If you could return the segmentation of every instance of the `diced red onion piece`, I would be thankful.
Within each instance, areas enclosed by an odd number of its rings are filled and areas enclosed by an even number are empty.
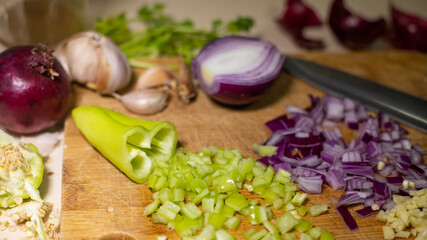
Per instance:
[[[358,230],[358,226],[356,222],[347,208],[348,207],[342,206],[338,207],[336,209],[338,213],[344,221],[348,229],[352,232]]]
[[[380,210],[373,210],[371,206],[366,206],[368,207],[365,207],[361,209],[355,211],[355,212],[359,217],[364,218],[369,216],[378,212]]]
[[[320,178],[302,177],[298,177],[298,188],[299,188],[305,192],[311,194],[321,194],[322,190],[322,179]]]

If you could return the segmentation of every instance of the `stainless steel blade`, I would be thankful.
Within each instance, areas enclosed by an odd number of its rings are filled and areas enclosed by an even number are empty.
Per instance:
[[[381,111],[388,114],[397,121],[404,123],[410,126],[427,133],[427,101],[422,99],[374,82],[336,69],[312,62],[292,57],[287,56],[284,66],[285,70],[291,74],[312,85],[326,92],[344,97],[348,97],[364,104],[370,109],[377,112]]]

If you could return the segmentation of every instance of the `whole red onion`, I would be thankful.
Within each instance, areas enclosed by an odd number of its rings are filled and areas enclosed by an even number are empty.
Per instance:
[[[53,126],[60,121],[68,112],[71,102],[71,88],[70,79],[59,62],[53,57],[52,52],[45,47],[25,46],[18,46],[7,49],[0,54],[0,124],[5,128],[16,133],[27,134],[39,132]]]

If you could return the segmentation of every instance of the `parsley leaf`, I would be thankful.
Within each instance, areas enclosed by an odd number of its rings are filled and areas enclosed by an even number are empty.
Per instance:
[[[187,64],[190,64],[192,58],[194,58],[202,47],[212,40],[219,37],[227,35],[235,35],[249,32],[254,24],[253,20],[248,17],[239,17],[235,20],[224,24],[219,18],[212,21],[211,29],[198,29],[191,20],[187,19],[182,21],[178,21],[170,16],[164,13],[165,6],[161,3],[156,3],[151,6],[145,5],[138,10],[137,19],[128,19],[124,13],[114,16],[97,20],[96,25],[96,31],[112,39],[129,59],[144,57],[177,56],[181,56]],[[144,28],[131,31],[129,25],[135,22],[143,23]]]

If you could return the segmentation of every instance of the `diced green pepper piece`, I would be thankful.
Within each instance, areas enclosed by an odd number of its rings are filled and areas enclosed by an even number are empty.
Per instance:
[[[185,204],[183,203],[180,205],[181,209],[181,213],[185,216],[191,219],[195,219],[201,216],[202,215],[202,211],[192,202],[189,202]]]
[[[239,193],[232,193],[229,197],[225,199],[225,205],[230,207],[236,211],[239,211],[249,205],[248,201],[246,198],[246,197]]]
[[[234,215],[236,211],[232,208],[228,206],[224,205],[221,211],[221,215],[222,214],[229,217],[229,216],[233,216]]]
[[[217,231],[216,229],[215,235],[217,240],[236,240],[237,238],[230,234],[230,233],[223,229],[218,229]]]
[[[294,228],[298,231],[302,233],[309,231],[313,226],[313,223],[310,222],[304,219],[301,219],[300,221]]]
[[[174,203],[167,201],[157,209],[156,213],[160,216],[166,219],[166,220],[170,221],[174,220],[177,214],[180,210],[180,207]]]
[[[261,239],[268,234],[268,231],[266,229],[262,229],[258,231],[254,229],[256,231],[252,231],[252,230],[250,232],[246,231],[243,235],[247,240],[257,240]],[[249,233],[245,234],[247,232]],[[252,229],[254,228],[250,228]]]
[[[300,240],[313,240],[313,239],[310,235],[303,233],[301,233]]]
[[[254,228],[249,228],[249,229],[244,232],[243,232],[242,236],[247,240],[257,232],[258,231]]]
[[[161,200],[157,199],[155,200],[151,203],[145,207],[144,212],[144,213],[146,216],[150,215],[155,212],[158,208],[160,204],[160,201]]]
[[[239,168],[246,174],[252,173],[252,169],[254,165],[254,160],[251,158],[244,158],[244,160],[243,158],[239,164]]]
[[[215,240],[216,238],[215,233],[215,229],[213,225],[208,224],[204,226],[201,232],[196,238],[198,240]]]
[[[284,184],[290,182],[291,176],[291,174],[285,170],[280,168],[276,173],[273,179],[274,182],[276,182]]]
[[[291,201],[292,203],[293,204],[298,207],[302,205],[306,199],[307,195],[307,193],[305,193],[297,192]]]
[[[224,224],[227,219],[227,216],[224,215],[219,213],[212,213],[209,218],[208,223],[214,226],[216,228],[214,229],[219,229],[223,227]]]
[[[290,202],[289,202],[285,204],[284,210],[287,211],[291,211],[296,209],[294,205]]]
[[[297,187],[295,183],[291,182],[285,182],[287,183],[282,183],[284,184],[285,192],[291,192],[293,193],[297,191]]]
[[[282,199],[279,198],[277,199],[273,202],[273,208],[274,210],[278,210],[281,209],[284,205],[284,203]]]
[[[308,231],[308,233],[312,238],[316,240],[319,239],[320,235],[321,237],[322,229],[319,227],[314,227]]]
[[[205,196],[209,195],[209,190],[208,188],[204,188],[202,191],[193,198],[192,199],[191,201],[196,204],[199,204]]]
[[[221,176],[214,177],[212,181],[212,184],[216,192],[221,193],[237,191],[238,189],[234,180],[228,175],[219,175]]]
[[[306,214],[309,210],[307,206],[305,205],[304,205],[300,207],[299,206],[298,211],[301,216],[305,216]]]
[[[269,189],[272,191],[278,196],[283,198],[284,196],[285,198],[285,188],[283,184],[276,182],[275,183],[274,181],[270,184]]]
[[[177,141],[177,132],[174,125],[169,122],[161,122],[147,121],[129,117],[109,109],[97,106],[81,106],[72,110],[72,116],[78,128],[90,143],[106,158],[118,168],[132,180],[138,183],[142,183],[148,180],[150,174],[155,166],[167,166],[173,153],[174,153]]]
[[[287,240],[298,240],[296,233],[292,232],[284,234],[284,239]]]
[[[276,220],[276,224],[278,228],[283,235],[290,231],[295,226],[300,222],[300,220],[294,217],[291,213],[287,212],[281,216]]]
[[[272,205],[275,200],[280,199],[271,189],[266,189],[264,192],[259,195],[264,201],[265,205],[268,206]]]
[[[269,186],[274,176],[274,171],[272,167],[270,165],[262,174],[256,175],[255,176],[253,180],[252,184],[255,190],[260,187],[264,187],[264,188]]]
[[[329,231],[323,230],[320,237],[320,240],[335,240],[335,238]]]
[[[265,227],[269,232],[269,233],[274,234],[278,233],[279,231],[278,229],[271,221],[267,220],[268,221],[264,221],[263,224]]]
[[[214,212],[215,204],[215,198],[209,197],[211,198],[203,198],[202,201],[202,208],[203,212],[207,212],[212,213]]]
[[[162,204],[163,204],[167,201],[171,201],[173,202],[175,201],[171,198],[172,196],[171,191],[170,189],[166,187],[167,188],[162,188],[159,192],[159,198]]]
[[[235,231],[237,230],[240,225],[242,221],[242,219],[236,216],[232,216],[230,217],[226,220],[224,224],[227,228],[232,230]]]
[[[310,215],[314,217],[317,216],[321,215],[323,213],[328,211],[329,207],[329,205],[327,204],[321,204],[319,205],[315,205],[311,206],[308,208]]]
[[[181,188],[174,188],[172,191],[172,196],[173,202],[183,202],[185,199],[185,190]]]
[[[186,216],[182,216],[180,219],[176,219],[173,223],[173,227],[176,231],[179,236],[182,237],[194,235],[196,232],[202,229],[202,223],[201,218],[198,218],[192,219]]]
[[[275,154],[276,154],[278,147],[276,146],[272,146],[256,144],[254,144],[253,143],[252,148],[258,155],[258,156],[262,157],[267,156],[269,157],[274,155]]]

